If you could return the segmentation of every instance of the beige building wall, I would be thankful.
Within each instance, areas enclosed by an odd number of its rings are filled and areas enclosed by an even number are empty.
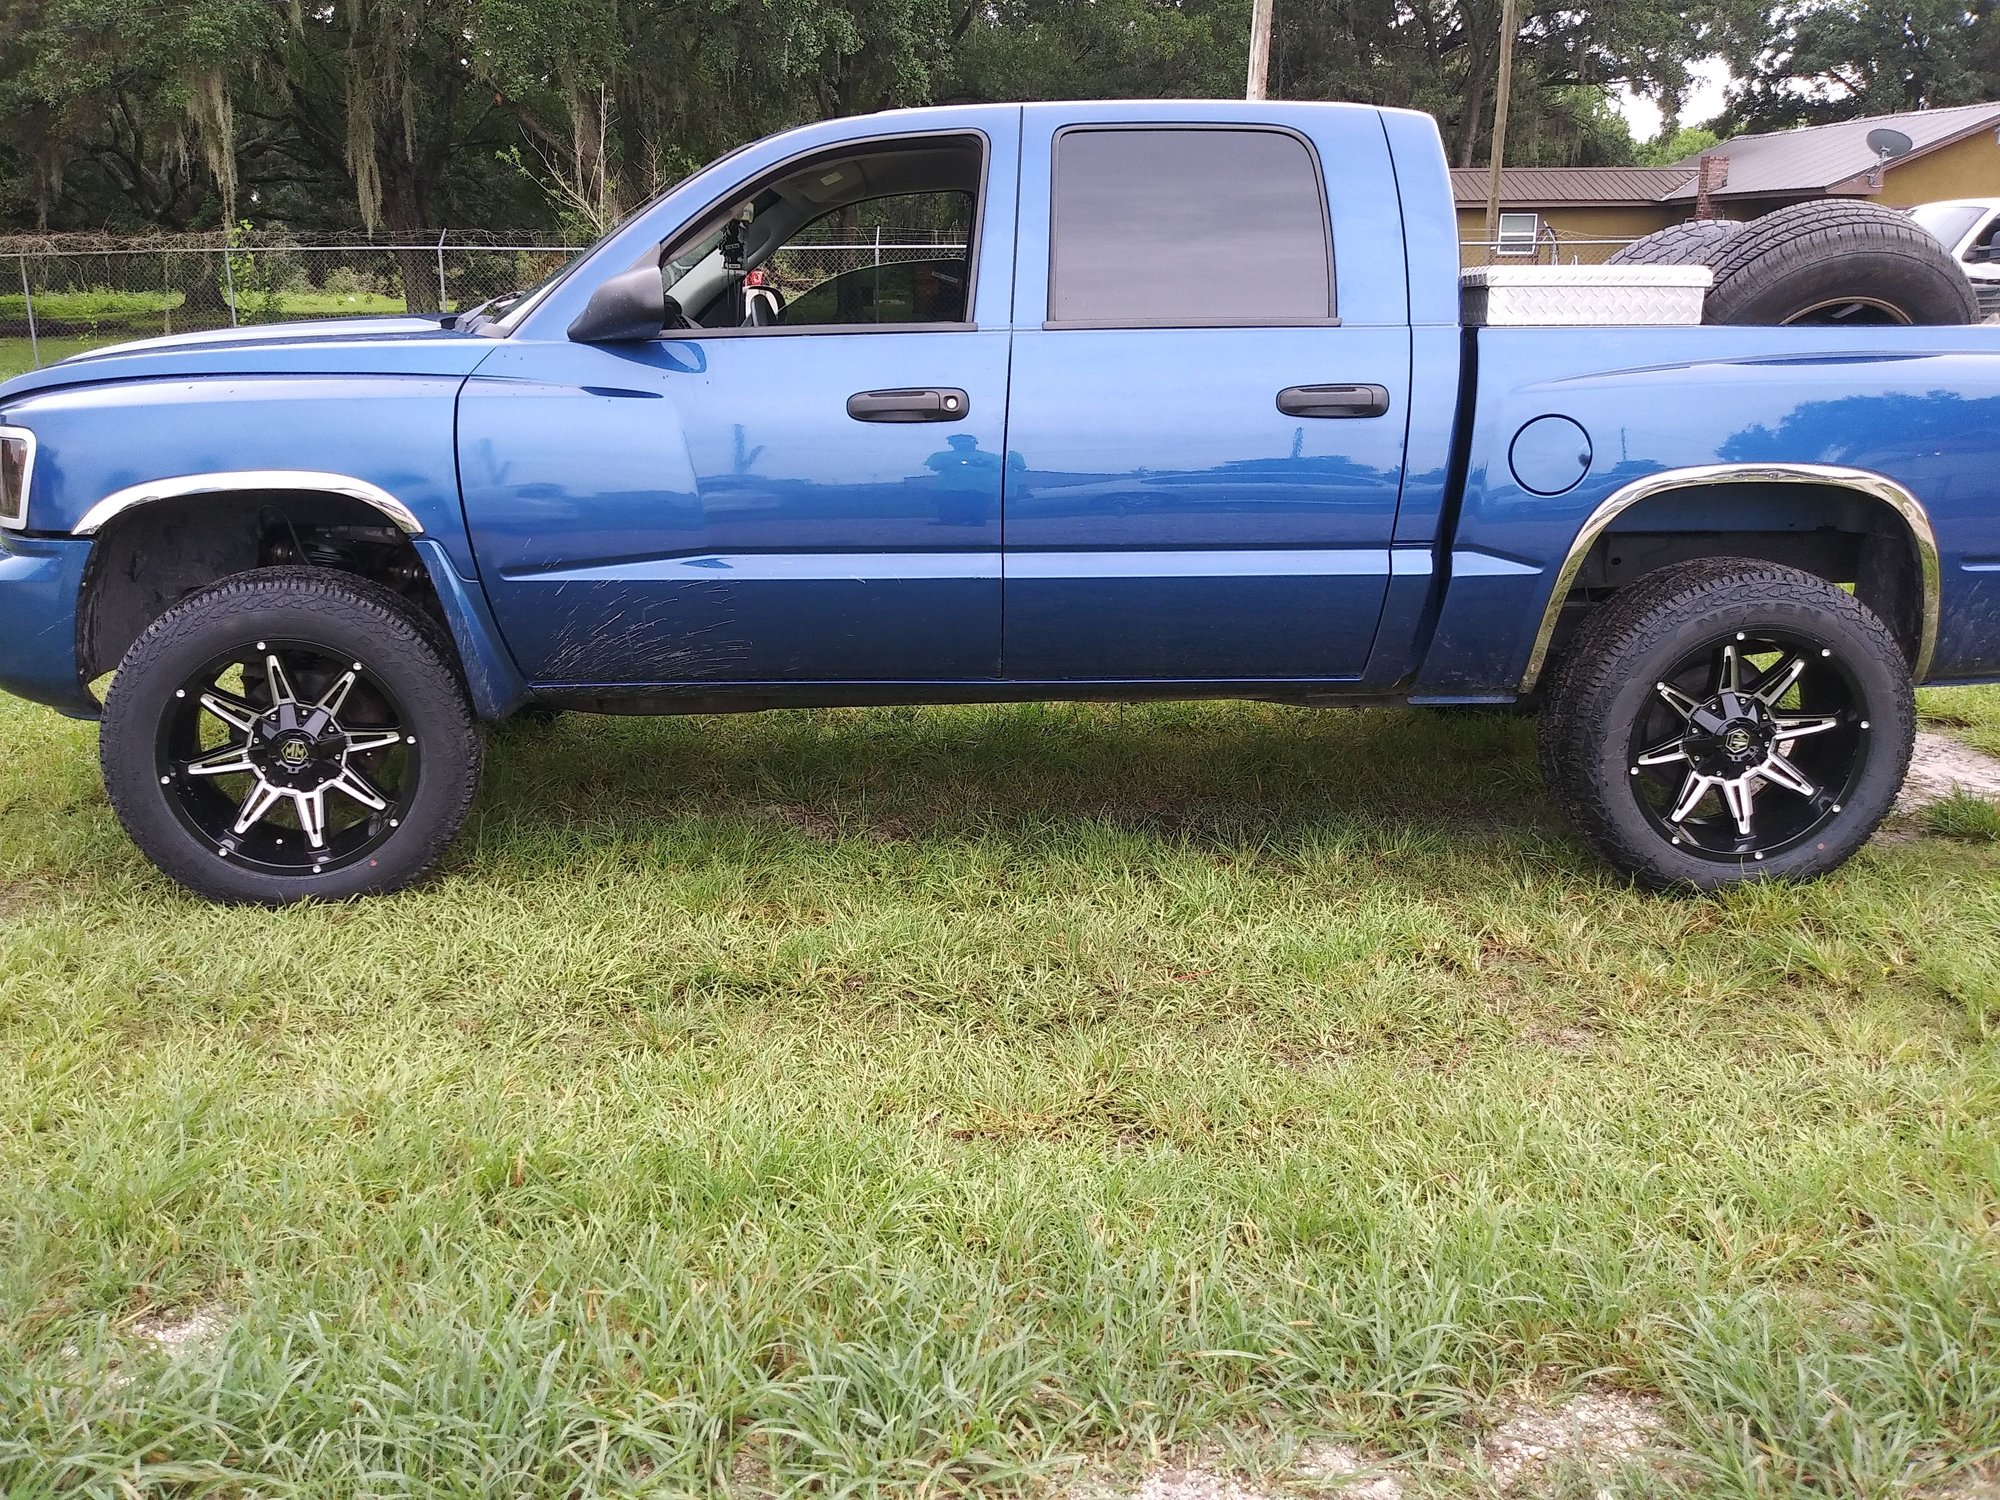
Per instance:
[[[1948,199],[2000,197],[2000,144],[1991,132],[1985,131],[1885,170],[1883,190],[1873,199],[1888,206],[1901,207]]]
[[[1616,246],[1607,242],[1627,242],[1688,218],[1688,208],[1680,205],[1591,206],[1557,205],[1509,205],[1505,212],[1536,212],[1545,230],[1554,229],[1565,262],[1572,252],[1585,261],[1603,260]],[[1482,206],[1457,209],[1457,223],[1463,258],[1467,264],[1484,263],[1484,252],[1471,244],[1485,239],[1485,210]],[[1560,246],[1574,246],[1570,252],[1562,252]],[[1548,247],[1543,247],[1542,258],[1547,259]]]

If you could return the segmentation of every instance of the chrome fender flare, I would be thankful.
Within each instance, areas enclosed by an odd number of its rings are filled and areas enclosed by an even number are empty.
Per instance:
[[[237,492],[308,492],[341,495],[374,508],[407,535],[420,535],[424,529],[415,514],[396,497],[375,484],[347,475],[328,472],[284,470],[250,470],[197,474],[163,478],[128,486],[108,494],[91,506],[71,530],[76,537],[91,536],[125,512],[148,503],[194,495]]]
[[[1941,567],[1935,532],[1925,508],[1912,492],[1892,478],[1870,471],[1833,464],[1712,464],[1664,471],[1631,482],[1612,493],[1593,510],[1575,537],[1559,569],[1518,690],[1524,695],[1534,688],[1544,668],[1563,604],[1592,547],[1617,517],[1643,501],[1672,491],[1728,484],[1804,484],[1851,489],[1891,507],[1907,525],[1917,551],[1922,596],[1917,647],[1912,664],[1913,681],[1921,683],[1929,673],[1939,630]]]

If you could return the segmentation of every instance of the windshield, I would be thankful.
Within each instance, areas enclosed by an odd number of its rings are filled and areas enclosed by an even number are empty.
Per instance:
[[[1959,243],[1988,210],[1980,205],[1929,204],[1911,209],[1911,218],[1935,237],[1949,250],[1955,251]]]

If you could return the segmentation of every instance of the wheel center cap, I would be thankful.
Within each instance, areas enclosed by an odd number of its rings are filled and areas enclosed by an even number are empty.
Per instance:
[[[1732,755],[1742,755],[1748,752],[1754,741],[1749,729],[1739,726],[1727,730],[1722,738],[1723,747]]]
[[[286,771],[296,772],[303,769],[311,760],[313,753],[312,743],[303,735],[288,735],[278,744],[276,752],[279,763]]]

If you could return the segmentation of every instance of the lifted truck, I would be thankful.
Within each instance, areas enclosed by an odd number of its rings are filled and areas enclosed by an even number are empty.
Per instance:
[[[469,313],[230,329],[81,355],[0,386],[0,687],[101,723],[104,779],[123,826],[163,872],[211,899],[272,902],[381,893],[420,877],[460,829],[480,773],[480,723],[535,705],[650,713],[919,702],[1244,697],[1309,705],[1538,703],[1550,791],[1597,850],[1644,882],[1701,887],[1827,872],[1858,848],[1891,806],[1911,752],[1914,683],[2000,679],[2000,340],[1980,327],[1467,326],[1445,158],[1428,117],[1350,104],[1121,102],[935,108],[818,123],[747,146],[676,185],[536,290]],[[834,222],[926,228],[934,246],[833,273]]]

